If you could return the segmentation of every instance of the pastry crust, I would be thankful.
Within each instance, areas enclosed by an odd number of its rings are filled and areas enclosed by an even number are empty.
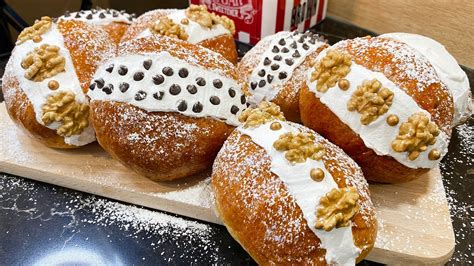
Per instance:
[[[118,46],[123,36],[127,30],[129,26],[129,24],[121,22],[111,22],[111,23],[104,25],[102,25],[102,27],[107,33],[116,46]]]
[[[258,264],[265,265],[301,264],[316,265],[325,265],[325,250],[320,247],[321,241],[310,229],[293,197],[286,188],[284,183],[270,169],[271,159],[264,149],[254,143],[250,137],[235,130],[230,136],[219,153],[213,166],[212,182],[217,210],[222,220],[231,234],[255,260]],[[375,218],[375,212],[369,196],[368,186],[363,177],[360,169],[342,150],[322,138],[309,129],[299,126],[302,132],[316,135],[316,141],[325,145],[327,153],[323,160],[326,166],[340,189],[349,185],[355,186],[361,196],[359,200],[360,210],[352,219],[352,232],[355,245],[363,250],[356,261],[362,260],[371,250],[375,241],[377,226]]]
[[[451,135],[453,115],[453,103],[451,95],[444,85],[440,80],[434,80],[426,81],[423,75],[423,71],[435,73],[433,69],[419,69],[420,73],[406,73],[407,67],[400,63],[394,63],[395,53],[404,53],[403,49],[407,49],[405,44],[392,40],[381,38],[366,37],[367,45],[363,46],[352,40],[347,40],[338,44],[336,48],[350,54],[356,63],[365,67],[370,70],[384,73],[386,77],[413,98],[420,107],[430,113],[433,121],[448,137]],[[391,157],[378,155],[371,149],[366,147],[362,139],[344,123],[325,105],[311,92],[305,83],[300,93],[300,104],[301,118],[304,124],[340,147],[348,154],[361,166],[367,179],[373,181],[385,183],[397,183],[410,181],[431,169],[423,168],[410,168],[403,165]],[[390,50],[383,48],[383,42],[396,42],[396,48]],[[415,59],[405,58],[411,64],[415,64]],[[416,86],[421,84],[425,86],[421,90]]]
[[[138,37],[140,33],[152,26],[154,22],[160,19],[161,17],[166,16],[176,11],[176,9],[159,9],[155,10],[149,11],[139,17],[133,22],[125,33],[122,39],[122,42],[126,42],[133,39]],[[222,55],[226,59],[235,65],[237,62],[238,56],[236,46],[232,34],[223,34],[213,38],[202,41],[197,44],[209,49]]]
[[[299,91],[304,86],[306,78],[306,71],[312,66],[313,62],[321,51],[328,47],[327,44],[320,47],[315,51],[305,57],[304,61],[297,67],[295,69],[290,78],[282,84],[281,88],[275,98],[270,101],[280,106],[281,110],[289,121],[297,122],[301,122],[299,106]],[[265,51],[271,48],[270,45],[273,39],[267,38],[258,43],[248,52],[242,58],[238,65],[238,72],[247,80],[262,59],[262,57]]]

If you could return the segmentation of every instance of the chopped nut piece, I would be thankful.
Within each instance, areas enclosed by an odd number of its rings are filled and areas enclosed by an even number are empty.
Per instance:
[[[65,71],[65,58],[58,53],[60,49],[58,46],[43,44],[27,54],[27,56],[22,60],[21,65],[25,71],[24,78],[35,81],[41,81],[47,78],[54,76],[59,73]]]
[[[190,5],[186,11],[186,15],[190,20],[194,21],[204,27],[211,28],[216,24],[220,24],[230,31],[233,35],[235,32],[235,25],[232,20],[225,16],[219,16],[213,13],[210,13],[205,5]]]
[[[397,125],[399,122],[399,117],[396,115],[392,115],[394,114],[390,115],[389,115],[386,120],[388,125],[393,126]]]
[[[391,105],[393,100],[394,95],[393,92],[386,88],[382,88],[382,84],[378,80],[374,79],[370,81],[368,80],[364,81],[362,85],[358,86],[352,95],[347,105],[348,111],[357,111],[361,114],[360,121],[363,125],[367,125],[374,121],[381,115],[387,112]]]
[[[312,168],[310,172],[310,177],[315,181],[319,182],[323,180],[325,175],[324,171],[320,168]]]
[[[435,149],[434,149],[430,151],[428,155],[428,158],[431,160],[438,160],[441,156],[441,154],[439,150]]]
[[[326,154],[326,150],[322,144],[313,142],[315,138],[313,134],[296,133],[298,134],[291,133],[287,133],[280,136],[278,140],[273,143],[274,148],[279,151],[286,151],[285,158],[289,161],[293,163],[301,163],[305,162],[307,158],[315,160],[319,160]]]
[[[264,101],[259,104],[257,108],[248,108],[243,111],[240,116],[239,119],[240,122],[244,123],[244,127],[254,127],[265,123],[271,120],[280,120],[285,121],[285,118],[280,110],[279,106],[273,103]]]
[[[391,145],[393,150],[397,152],[409,152],[408,158],[411,160],[415,160],[419,156],[420,152],[426,151],[428,145],[432,145],[436,142],[436,138],[440,133],[438,126],[434,123],[430,121],[429,117],[423,113],[415,113],[409,117],[407,122],[405,122],[400,126],[398,135],[395,140],[392,141]]]
[[[282,127],[281,123],[277,122],[273,122],[270,126],[270,129],[276,131],[276,130],[280,130]]]
[[[41,18],[41,20],[37,20],[34,25],[26,28],[22,31],[18,37],[16,44],[18,45],[26,41],[31,39],[36,42],[37,42],[41,41],[41,39],[38,41],[38,37],[41,38],[40,36],[49,30],[52,24],[52,19],[46,16]]]
[[[330,231],[334,228],[346,227],[350,225],[350,221],[357,212],[359,208],[357,202],[360,197],[355,187],[350,186],[342,189],[334,188],[320,199],[319,206],[317,210],[317,221],[315,227],[317,229],[323,229],[326,231]]]
[[[346,76],[350,71],[350,67],[352,63],[351,56],[345,53],[335,50],[329,50],[325,56],[318,62],[314,66],[314,71],[312,72],[310,81],[313,82],[317,80],[317,90],[320,92],[325,92],[331,87],[335,86],[338,81]]]
[[[183,40],[187,40],[189,36],[188,35],[185,31],[180,25],[173,22],[174,21],[167,17],[162,17],[157,21],[150,27],[150,31],[154,34],[158,34],[166,36],[168,36],[176,38]]]
[[[61,126],[57,130],[57,134],[61,136],[67,137],[80,134],[89,124],[89,106],[86,104],[82,104],[75,101],[75,93],[61,91],[49,96],[46,103],[42,107],[43,115],[42,120],[45,125],[49,125],[54,122],[60,122]]]

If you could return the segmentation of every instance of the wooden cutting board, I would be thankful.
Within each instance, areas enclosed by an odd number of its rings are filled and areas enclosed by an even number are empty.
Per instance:
[[[59,150],[48,148],[30,138],[17,128],[9,118],[3,102],[0,106],[0,171],[86,192],[122,201],[182,215],[213,223],[222,224],[214,212],[210,201],[209,172],[178,182],[155,183],[128,170],[105,153],[97,143],[75,150]],[[377,209],[379,224],[379,231],[375,247],[367,259],[372,261],[389,264],[406,264],[411,263],[441,264],[447,261],[454,251],[454,236],[447,202],[439,170],[435,169],[413,182],[396,185],[370,184],[372,199]]]

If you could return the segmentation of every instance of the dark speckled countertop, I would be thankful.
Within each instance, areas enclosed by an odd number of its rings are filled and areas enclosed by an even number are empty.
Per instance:
[[[55,264],[74,265],[106,264],[111,265],[124,265],[191,264],[227,263],[240,265],[255,264],[242,248],[232,238],[223,226],[215,225],[123,203],[68,189],[23,178],[0,173],[0,264],[5,265]],[[473,264],[474,250],[472,246],[472,231],[474,210],[472,197],[474,189],[474,159],[473,155],[474,143],[474,119],[471,118],[468,122],[454,130],[448,153],[441,163],[441,170],[450,207],[456,238],[456,250],[448,265]],[[330,19],[312,29],[328,38],[330,44],[342,39],[374,34],[362,29]],[[474,71],[464,68],[469,75],[470,83],[474,85]],[[2,75],[7,59],[0,59],[0,75]],[[241,44],[239,51],[243,54],[250,48]],[[365,261],[361,265],[375,265],[377,264]]]

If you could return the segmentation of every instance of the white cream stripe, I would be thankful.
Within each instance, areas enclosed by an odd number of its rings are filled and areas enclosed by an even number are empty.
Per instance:
[[[315,70],[311,68],[307,73],[307,84],[310,90],[335,114],[356,133],[360,136],[366,146],[371,149],[379,155],[389,155],[405,166],[412,168],[431,168],[437,164],[439,160],[436,161],[428,159],[428,154],[430,150],[435,148],[439,150],[443,156],[447,152],[448,140],[447,136],[443,132],[438,136],[435,145],[428,145],[428,150],[421,153],[417,159],[409,161],[407,152],[395,152],[391,147],[391,142],[395,139],[398,134],[400,125],[407,120],[412,114],[421,112],[431,118],[430,114],[417,105],[417,103],[404,91],[398,87],[381,73],[372,71],[352,61],[351,70],[345,78],[350,82],[350,88],[346,91],[341,90],[336,85],[324,93],[318,92],[316,89],[317,81],[310,82],[311,73]],[[364,80],[371,80],[376,79],[382,83],[382,86],[387,88],[393,92],[394,96],[392,104],[387,113],[383,114],[367,126],[360,123],[360,115],[357,111],[351,112],[347,109],[347,103],[358,86],[362,84]],[[394,114],[398,116],[400,121],[398,125],[393,127],[386,124],[386,119],[389,114]],[[326,50],[318,56],[318,61],[325,56]]]
[[[270,129],[272,121],[254,128],[245,128],[241,126],[237,128],[240,132],[251,137],[252,141],[264,149],[271,158],[271,171],[283,181],[288,191],[293,197],[300,208],[310,230],[320,239],[322,248],[326,249],[326,260],[328,264],[347,265],[354,265],[356,259],[360,253],[360,249],[355,246],[352,233],[352,224],[347,227],[335,228],[328,232],[316,229],[314,225],[316,224],[316,212],[319,205],[320,198],[333,189],[338,187],[330,173],[326,169],[323,161],[319,161],[308,159],[303,163],[292,164],[287,161],[283,152],[278,151],[273,147],[273,143],[278,139],[280,135],[290,132],[297,133],[300,131],[290,122],[278,121],[283,125],[280,130],[274,131]],[[321,182],[317,182],[311,179],[310,172],[312,168],[320,168],[325,172],[325,177]]]

